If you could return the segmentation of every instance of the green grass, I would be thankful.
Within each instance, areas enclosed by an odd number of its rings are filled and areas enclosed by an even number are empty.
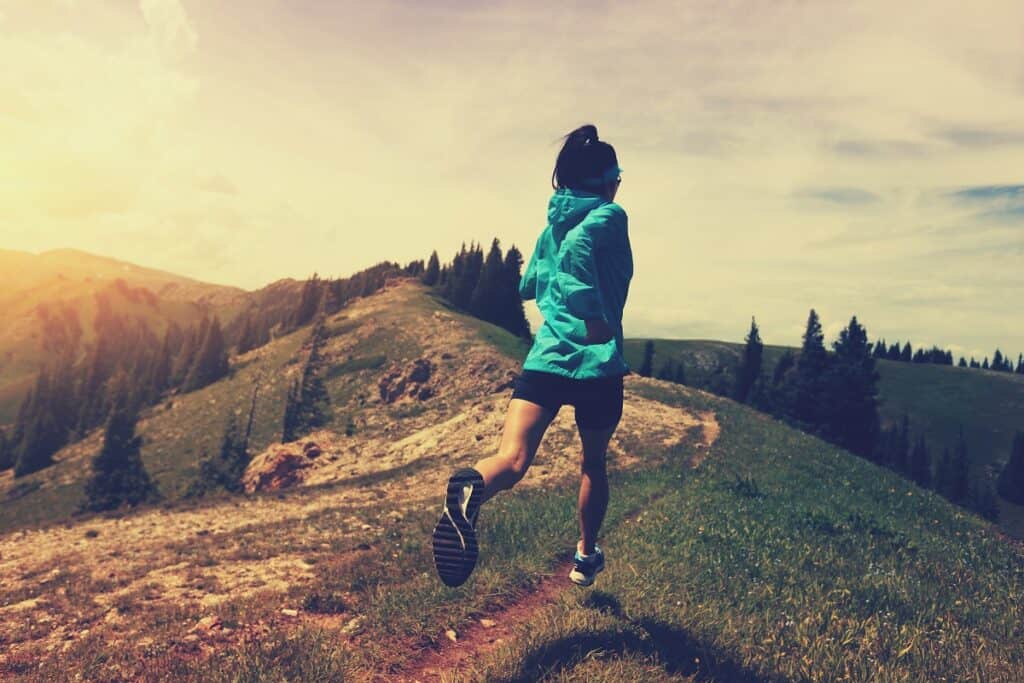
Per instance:
[[[636,387],[651,398],[693,410],[714,409],[723,431],[698,471],[684,468],[690,446],[666,449],[658,443],[634,442],[647,469],[612,475],[612,500],[601,541],[609,562],[595,589],[581,590],[566,583],[565,592],[515,625],[516,639],[487,655],[477,657],[445,680],[530,681],[704,680],[709,681],[823,680],[964,680],[1019,681],[1024,674],[1024,553],[999,539],[988,523],[880,468],[746,408],[681,386]],[[288,601],[337,617],[337,628],[358,614],[364,621],[352,641],[328,627],[277,628],[259,638],[224,647],[200,664],[179,648],[147,654],[103,651],[99,642],[83,638],[58,660],[46,660],[27,680],[40,680],[73,669],[101,678],[145,670],[154,680],[362,680],[396,673],[423,649],[443,641],[445,627],[462,632],[468,622],[516,600],[569,552],[577,536],[572,485],[549,490],[516,489],[497,498],[480,513],[481,560],[471,580],[455,590],[440,585],[433,573],[428,538],[437,514],[429,509],[408,514],[401,524],[387,525],[354,562],[344,559],[345,546],[331,546],[330,533],[352,510],[329,510],[305,521],[303,532],[284,524],[222,538],[214,534],[183,544],[200,561],[226,546],[263,558],[290,547],[311,558],[315,581],[293,589]],[[280,598],[238,600],[216,610],[225,623],[240,625],[270,618]],[[171,633],[174,620],[188,617],[158,610],[156,633]],[[374,511],[387,516],[386,502]]]
[[[972,481],[984,476],[988,465],[1005,461],[1009,456],[1014,433],[1024,429],[1024,379],[1022,375],[930,364],[918,364],[881,360],[875,363],[880,376],[879,383],[880,415],[884,425],[896,424],[907,413],[914,434],[923,432],[934,460],[940,457],[944,446],[954,448],[961,423],[969,447]],[[685,362],[688,383],[698,384],[706,380],[714,366],[719,363],[732,367],[738,363],[743,349],[743,344],[703,340],[655,340],[655,373],[667,357]],[[1000,526],[1017,538],[1024,538],[1024,508],[1001,500]],[[626,359],[634,369],[640,368],[645,340],[631,339],[626,341]],[[770,373],[787,347],[765,346],[763,372]]]

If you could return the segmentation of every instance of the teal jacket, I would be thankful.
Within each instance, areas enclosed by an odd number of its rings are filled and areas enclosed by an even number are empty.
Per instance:
[[[559,188],[551,197],[548,209],[548,224],[537,240],[531,259],[519,283],[519,293],[524,300],[535,299],[544,319],[523,366],[524,370],[536,370],[581,379],[623,375],[630,372],[623,355],[622,315],[633,270],[632,255],[627,232],[627,216],[622,207],[600,195],[577,189]],[[603,344],[583,344],[586,333],[584,321],[602,319],[614,330],[614,338]]]

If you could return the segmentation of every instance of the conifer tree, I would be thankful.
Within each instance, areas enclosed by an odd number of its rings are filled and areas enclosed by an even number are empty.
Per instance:
[[[996,371],[1001,371],[1004,369],[1003,364],[1003,356],[1001,350],[997,348],[994,354],[992,363],[991,368]]]
[[[91,476],[85,486],[86,501],[82,507],[87,510],[98,511],[115,509],[125,504],[133,506],[146,501],[154,500],[159,496],[156,487],[149,477],[141,459],[142,438],[135,434],[137,415],[118,404],[111,415],[106,426],[102,448],[91,463]]]
[[[519,285],[521,278],[521,269],[523,262],[522,254],[513,244],[506,253],[503,268],[504,275],[501,298],[503,302],[502,327],[519,337],[530,340],[531,336],[529,323],[525,315],[523,301],[519,294]]]
[[[898,341],[892,344],[888,351],[887,356],[887,360],[899,361],[901,356],[901,348]]]
[[[1024,505],[1024,431],[1015,433],[1009,460],[1002,470],[998,480],[998,492],[1002,497],[1011,502],[1020,505]]]
[[[961,424],[957,443],[954,449],[950,479],[950,492],[949,499],[953,502],[962,505],[968,503],[969,491],[969,459],[967,446]]]
[[[288,329],[296,329],[311,322],[320,308],[323,291],[322,282],[318,274],[314,273],[304,284],[298,304],[289,321]]]
[[[745,339],[746,343],[742,360],[737,372],[734,393],[734,399],[742,403],[747,401],[754,383],[761,374],[763,347],[758,328],[754,317],[752,316],[750,329]]]
[[[671,359],[667,358],[662,365],[657,375],[657,379],[669,381],[673,380],[675,374],[673,364]]]
[[[932,482],[931,461],[925,440],[923,435],[919,435],[913,448],[910,461],[910,478],[920,486],[926,488],[930,487]]]
[[[893,470],[903,474],[908,474],[910,470],[909,466],[910,446],[909,416],[904,414],[902,421],[895,433],[894,444],[894,448],[891,457],[891,466]]]
[[[969,367],[972,368],[976,368],[976,369],[981,367],[979,363],[977,362],[973,356],[972,356],[969,363]]]
[[[15,460],[13,473],[16,478],[38,471],[52,464],[54,455],[67,442],[68,432],[68,423],[59,423],[59,416],[54,408],[55,396],[52,390],[52,380],[50,370],[45,367],[38,376],[34,391],[27,396],[22,415],[23,424]]]
[[[824,337],[819,318],[815,310],[811,309],[808,318],[800,354],[796,363],[794,393],[793,417],[809,431],[817,431],[823,423],[824,413],[823,409],[826,396],[825,374],[829,365],[829,359],[824,346]]]
[[[438,284],[440,277],[440,267],[439,258],[436,250],[433,250],[430,256],[425,270],[422,277],[422,282],[428,286],[434,286]]]
[[[223,335],[219,320],[215,317],[207,329],[205,337],[202,341],[192,367],[183,384],[183,391],[193,391],[208,385],[227,375],[229,370],[228,351]]]
[[[174,352],[173,347],[173,333],[170,327],[165,333],[163,341],[152,366],[148,381],[148,393],[151,400],[156,400],[169,387],[173,365]]]
[[[225,428],[219,452],[213,456],[204,457],[200,463],[200,471],[198,479],[190,486],[189,495],[201,495],[215,489],[222,489],[234,493],[243,491],[242,477],[250,460],[244,439],[240,434],[235,416],[231,414]]]
[[[298,409],[300,394],[300,384],[297,378],[292,384],[287,395],[283,420],[282,435],[281,443],[287,443],[296,440],[298,427]]]
[[[907,341],[904,346],[900,355],[899,360],[905,362],[911,362],[913,357],[912,347],[909,341]]]
[[[5,431],[0,427],[0,471],[12,468],[14,464],[12,453]]]
[[[243,322],[239,335],[236,350],[239,355],[246,353],[256,347],[256,331],[253,313],[248,313],[243,315]]]
[[[501,308],[500,303],[503,278],[504,262],[498,239],[494,238],[485,260],[482,265],[471,295],[468,309],[471,314],[483,320],[501,325]]]
[[[986,369],[986,370],[990,368],[988,357],[986,356],[983,361],[981,367],[982,369]]]
[[[964,368],[968,367],[965,358],[961,356],[958,363],[958,367]]]
[[[677,384],[684,385],[687,383],[686,378],[684,362],[680,359],[676,366],[675,374],[671,381]],[[755,388],[757,385],[755,383]]]
[[[874,450],[880,423],[877,401],[877,383],[879,376],[875,369],[875,360],[871,354],[866,331],[853,315],[848,326],[841,331],[837,340],[833,343],[834,355],[824,377],[825,390],[822,399],[823,422],[822,433],[827,439],[863,457],[869,457]]]
[[[1016,373],[1020,374],[1024,374],[1024,353],[1019,353],[1018,360],[1016,368]]]
[[[952,478],[953,470],[952,455],[948,447],[944,447],[942,455],[936,466],[934,490],[946,498],[950,498],[952,487]]]
[[[644,351],[643,360],[639,372],[640,375],[646,377],[651,377],[653,372],[654,342],[651,340],[646,340],[644,347]]]
[[[305,365],[301,382],[296,418],[298,436],[307,433],[325,425],[329,419],[330,399],[323,379],[324,369],[321,353],[322,347],[326,340],[326,332],[323,317],[314,326],[311,336],[311,347],[309,356]]]
[[[986,479],[976,483],[971,489],[970,500],[970,507],[983,517],[993,523],[998,522],[1000,510],[997,497],[993,486],[991,482]]]

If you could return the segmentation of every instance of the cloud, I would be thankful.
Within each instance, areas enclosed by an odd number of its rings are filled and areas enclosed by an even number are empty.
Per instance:
[[[1024,145],[1024,130],[1011,130],[987,128],[957,127],[953,127],[940,130],[936,133],[937,137],[954,145],[971,148],[979,148],[1017,146]]]
[[[962,199],[976,201],[1009,200],[1014,201],[1019,200],[1024,201],[1024,185],[983,185],[966,187],[948,194],[955,199]]]
[[[835,186],[837,187],[811,187],[799,190],[793,194],[796,199],[808,199],[846,207],[863,206],[878,203],[881,198],[876,194],[863,188]]]
[[[931,155],[937,151],[934,146],[927,143],[909,140],[891,139],[842,139],[832,144],[832,150],[841,156],[850,157],[883,159],[892,158],[919,158]]]

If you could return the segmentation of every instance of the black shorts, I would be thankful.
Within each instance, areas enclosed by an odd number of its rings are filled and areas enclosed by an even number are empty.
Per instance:
[[[542,406],[556,413],[562,405],[569,404],[575,406],[575,419],[578,427],[591,430],[606,429],[617,425],[622,415],[623,403],[623,376],[588,379],[575,379],[556,374],[524,369],[515,383],[512,398],[522,399]]]

